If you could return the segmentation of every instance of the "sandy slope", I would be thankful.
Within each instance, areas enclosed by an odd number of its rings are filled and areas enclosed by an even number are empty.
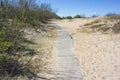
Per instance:
[[[46,31],[41,31],[41,29],[38,29],[36,33],[35,29],[29,28],[25,30],[26,36],[26,38],[34,43],[35,44],[29,44],[29,45],[27,44],[28,47],[32,49],[34,49],[34,50],[36,53],[37,54],[33,56],[31,64],[33,65],[35,69],[34,68],[36,75],[37,76],[33,76],[32,75],[31,80],[51,80],[51,78],[55,77],[53,76],[54,66],[54,61],[53,56],[54,56],[53,52],[53,48],[54,42],[56,39],[57,33],[54,27],[50,25],[48,26],[44,25],[43,24],[44,28],[49,29]],[[19,79],[22,80],[24,79]]]
[[[56,23],[61,26],[64,30],[71,34],[77,33],[76,32],[76,30],[81,26],[79,25],[83,25],[83,24],[91,22],[95,20],[96,18],[92,19],[70,19],[72,20],[67,19],[61,20],[57,20]]]
[[[92,33],[85,33],[78,31],[79,27],[82,25],[92,21],[100,18],[95,18],[93,19],[82,19],[66,20],[62,20],[56,21],[57,24],[61,26],[64,30],[68,32],[72,35],[74,43],[74,50],[78,58],[80,63],[80,67],[83,75],[83,79],[86,80],[120,80],[120,34],[104,34],[96,32]]]

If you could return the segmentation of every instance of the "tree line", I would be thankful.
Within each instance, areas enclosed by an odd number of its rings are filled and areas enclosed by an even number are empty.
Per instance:
[[[13,18],[11,19],[15,18],[21,21],[28,22],[34,19],[36,20],[40,20],[40,21],[53,18],[58,18],[58,17],[54,11],[49,4],[45,4],[39,3],[39,4],[36,2],[40,0],[0,0],[0,10],[2,10],[1,15],[0,13],[0,18],[8,18],[6,19],[10,18],[9,19]]]

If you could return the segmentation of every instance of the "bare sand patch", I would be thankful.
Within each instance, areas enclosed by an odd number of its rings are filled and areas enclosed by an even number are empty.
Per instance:
[[[74,45],[76,54],[78,57],[80,62],[81,68],[83,74],[84,80],[119,80],[120,78],[120,61],[119,63],[120,57],[120,44],[119,46],[120,42],[120,35],[113,35],[115,36],[109,35],[93,34],[85,34],[81,33],[83,34],[78,34],[73,36],[74,38],[74,43],[75,41]]]

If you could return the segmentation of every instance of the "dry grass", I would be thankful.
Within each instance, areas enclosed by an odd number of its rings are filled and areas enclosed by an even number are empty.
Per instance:
[[[99,23],[100,22],[102,21],[100,20],[97,20],[93,21],[89,23],[84,24],[83,26],[88,26]]]
[[[120,33],[120,16],[108,16],[110,17],[106,17],[95,20],[89,23],[87,23],[83,25],[82,24],[82,29],[78,29],[81,30],[81,32],[89,33],[94,32],[108,33]]]

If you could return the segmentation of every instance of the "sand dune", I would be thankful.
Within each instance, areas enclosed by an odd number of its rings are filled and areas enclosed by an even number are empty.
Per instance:
[[[80,68],[82,72],[83,78],[85,80],[120,80],[120,34],[114,34],[112,33],[104,34],[101,32],[93,32],[89,33],[85,32],[81,32],[82,26],[83,25],[91,22],[95,20],[102,19],[100,18],[95,18],[91,19],[82,19],[64,20],[59,20],[55,22],[62,27],[65,31],[69,32],[72,36],[73,37],[74,47],[73,47],[77,57],[78,57],[80,65]]]

